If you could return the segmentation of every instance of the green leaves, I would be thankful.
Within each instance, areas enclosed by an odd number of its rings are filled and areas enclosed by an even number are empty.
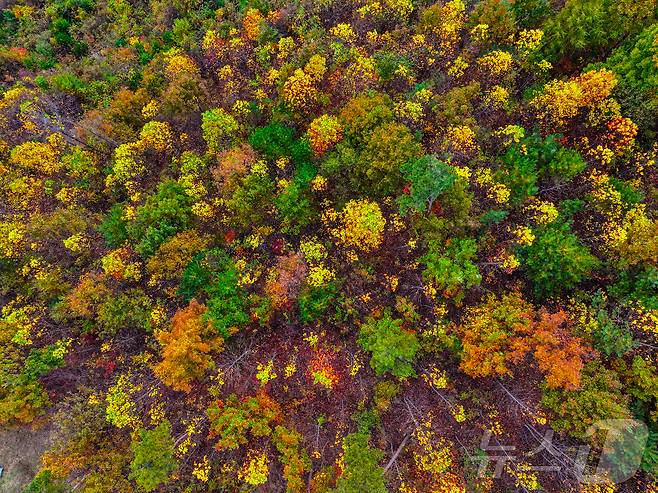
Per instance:
[[[589,276],[600,264],[599,260],[590,253],[577,236],[570,232],[568,224],[562,223],[557,223],[537,232],[536,238],[532,244],[519,249],[520,256],[523,260],[523,266],[533,284],[535,294],[540,297],[546,297],[575,288],[581,281]]]
[[[170,474],[174,472],[177,466],[174,456],[174,441],[171,435],[171,426],[169,420],[165,420],[151,430],[140,429],[138,440],[131,443],[131,449],[133,453],[133,459],[130,465],[131,472],[129,477],[134,480],[141,491],[149,492],[154,491],[161,485],[169,481]]]
[[[403,321],[398,319],[391,319],[390,312],[386,312],[380,319],[369,317],[361,327],[358,342],[363,349],[372,353],[370,365],[379,376],[387,372],[402,379],[416,375],[412,366],[415,356],[419,348],[419,344],[414,333],[403,328]]]
[[[239,125],[233,116],[229,114],[221,108],[215,108],[204,112],[202,115],[202,126],[203,136],[208,146],[209,151],[215,153],[220,152],[230,141],[233,136],[239,129]]]
[[[410,209],[420,212],[424,212],[431,209],[435,200],[455,183],[456,175],[450,166],[431,155],[427,155],[419,159],[408,162],[402,165],[401,170],[404,179],[409,183],[407,192],[397,199],[401,215],[407,215]]]
[[[254,396],[239,400],[235,394],[229,395],[225,402],[216,401],[207,410],[207,414],[211,428],[211,437],[220,437],[215,446],[217,450],[230,449],[235,449],[248,442],[248,433],[255,437],[271,436],[273,430],[271,426],[274,421],[278,420],[281,410],[276,401],[262,391]]]
[[[342,476],[338,479],[337,486],[333,493],[360,493],[366,491],[370,493],[387,493],[384,478],[384,470],[379,464],[385,454],[381,451],[369,445],[370,434],[365,430],[345,436],[343,442],[344,460],[346,467]]]
[[[230,256],[221,249],[213,249],[196,255],[184,271],[179,293],[188,301],[204,292],[208,297],[206,318],[211,321],[216,330],[226,339],[237,331],[239,327],[248,323],[250,318],[247,312],[247,294],[238,284],[238,273]]]
[[[602,419],[623,419],[630,418],[630,413],[627,406],[629,400],[621,391],[622,386],[615,372],[608,370],[598,362],[591,362],[586,365],[582,377],[582,384],[580,389],[571,391],[545,389],[541,403],[555,414],[552,426],[555,430],[568,433],[579,438],[585,438],[587,429],[596,421]]]
[[[464,297],[464,291],[481,283],[481,277],[478,267],[470,260],[475,257],[477,250],[477,241],[471,238],[455,238],[443,244],[437,241],[430,241],[428,253],[419,259],[426,267],[422,274],[424,278],[433,282],[436,287],[444,292],[444,296],[454,298],[457,303]]]
[[[137,209],[135,220],[126,226],[130,238],[138,242],[135,248],[143,257],[150,257],[162,243],[179,231],[185,229],[191,219],[191,206],[194,200],[186,194],[183,186],[173,181],[165,181],[160,184],[156,193],[148,197],[143,205]],[[117,219],[117,211],[113,210],[105,229],[111,239],[119,239],[121,235],[121,224]]]

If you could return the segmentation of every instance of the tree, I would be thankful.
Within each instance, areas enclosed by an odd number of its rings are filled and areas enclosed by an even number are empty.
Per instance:
[[[492,295],[481,305],[468,310],[465,318],[458,330],[462,345],[462,357],[461,368],[470,376],[479,377],[512,375],[512,364],[517,365],[524,362],[528,355],[532,355],[538,367],[546,376],[546,388],[553,389],[577,390],[581,383],[581,372],[584,367],[585,359],[593,353],[582,339],[574,336],[566,313],[562,311],[552,313],[545,309],[536,312],[532,305],[524,301],[518,293],[505,294],[499,299]]]
[[[326,218],[331,219],[337,219],[339,223],[338,227],[329,230],[344,246],[360,250],[364,252],[370,252],[376,250],[380,245],[383,239],[384,228],[386,224],[386,220],[383,216],[379,205],[375,202],[366,199],[362,200],[350,200],[339,213],[326,213]]]
[[[341,111],[340,116],[340,120],[345,128],[347,137],[357,144],[366,143],[374,129],[392,121],[394,117],[392,109],[392,102],[389,96],[385,94],[374,92],[369,92],[360,95],[349,101]]]
[[[584,367],[584,360],[588,352],[587,346],[581,339],[572,335],[569,327],[566,313],[562,311],[551,313],[543,309],[539,315],[539,319],[533,328],[531,344],[535,359],[541,371],[546,372],[546,385],[548,389],[562,388],[566,390],[575,390],[581,386],[581,372]]]
[[[207,415],[210,422],[210,438],[220,437],[215,445],[217,450],[230,449],[237,449],[240,445],[248,443],[248,433],[257,438],[271,435],[273,431],[271,425],[279,421],[282,411],[278,403],[261,390],[257,395],[239,400],[235,394],[231,394],[225,401],[215,401],[207,410]]]
[[[423,278],[433,283],[437,288],[442,290],[444,296],[454,298],[456,302],[460,302],[464,296],[464,290],[480,284],[481,276],[478,267],[471,262],[477,251],[477,244],[475,240],[470,238],[454,238],[443,245],[435,240],[430,240],[428,251],[419,261],[426,265],[423,274]]]
[[[169,481],[169,477],[175,470],[177,466],[174,456],[174,441],[171,435],[171,425],[168,420],[164,420],[154,428],[149,430],[143,428],[139,432],[139,438],[131,444],[133,459],[130,465],[130,478],[135,480],[139,489],[146,492],[154,491],[161,485]]]
[[[463,322],[456,328],[461,340],[462,348],[460,368],[468,375],[474,377],[481,377],[511,375],[511,370],[508,365],[510,355],[515,347],[515,336],[519,333],[527,333],[531,330],[533,322],[533,307],[523,299],[519,293],[506,293],[499,298],[492,294],[487,297],[482,304],[467,309]]]
[[[544,386],[541,404],[553,412],[552,427],[558,431],[566,432],[578,438],[584,439],[588,428],[598,420],[607,419],[629,419],[631,415],[628,409],[628,398],[622,392],[622,385],[617,376],[614,372],[603,367],[600,362],[596,361],[586,364],[582,376],[582,385],[578,390],[550,389]]]
[[[378,197],[389,195],[396,192],[401,188],[402,178],[401,167],[409,161],[422,155],[422,147],[415,139],[408,127],[400,123],[390,122],[374,129],[354,167],[354,178],[358,187],[368,193]]]
[[[640,30],[655,19],[655,3],[650,0],[641,0],[637,2],[609,2],[605,0],[568,0],[563,7],[556,15],[549,17],[545,25],[547,41],[545,52],[552,60],[557,60],[563,55],[574,59],[579,55],[585,55],[603,52],[623,37]]]
[[[541,297],[545,297],[573,289],[596,268],[601,264],[571,231],[567,223],[555,222],[540,230],[532,244],[519,249],[520,256],[523,261],[523,266],[533,284],[534,292]]]
[[[338,479],[336,487],[332,493],[358,493],[366,491],[374,493],[386,493],[387,491],[384,480],[384,470],[379,464],[384,455],[382,451],[369,445],[370,434],[367,430],[349,434],[343,438],[343,445],[345,468],[342,475]]]
[[[342,139],[343,135],[343,128],[339,121],[336,117],[329,115],[322,115],[311,122],[308,130],[308,134],[311,147],[316,156],[321,156],[334,145]]]
[[[119,293],[117,296],[108,297],[98,308],[98,314],[97,318],[98,332],[102,337],[111,337],[121,330],[126,329],[140,328],[143,330],[150,330],[150,313],[152,304],[152,300],[140,289],[134,289]]]
[[[359,333],[358,342],[364,350],[373,353],[369,364],[379,376],[387,372],[402,379],[416,375],[412,365],[416,354],[419,349],[419,345],[416,335],[412,332],[403,328],[403,321],[391,318],[390,312],[386,311],[380,318],[370,317],[362,324]]]
[[[618,47],[605,62],[605,66],[616,73],[619,82],[616,97],[620,102],[624,115],[630,117],[639,127],[642,134],[649,140],[655,136],[658,129],[656,125],[658,118],[658,67],[654,62],[654,57],[658,55],[658,48],[655,43],[656,36],[658,36],[658,22],[647,27],[631,42],[625,43]]]
[[[157,333],[156,337],[162,346],[162,361],[154,367],[155,374],[167,385],[176,390],[182,390],[188,393],[191,389],[190,384],[192,380],[202,377],[206,371],[214,366],[210,353],[221,351],[223,344],[223,338],[217,335],[211,323],[205,319],[206,307],[193,299],[187,307],[177,312],[172,319],[172,331],[162,331]]]
[[[238,124],[234,117],[227,113],[222,108],[216,108],[205,111],[202,115],[202,125],[203,137],[207,144],[210,152],[217,153],[223,149],[233,136],[237,132],[239,128]]]
[[[273,438],[273,442],[277,450],[281,455],[281,462],[283,465],[283,475],[287,483],[286,493],[300,493],[306,490],[306,482],[304,473],[309,470],[311,464],[307,452],[301,446],[304,437],[296,430],[277,425],[274,431]]]
[[[401,170],[404,178],[409,184],[405,189],[404,194],[397,199],[401,215],[406,215],[410,209],[420,212],[431,210],[435,200],[455,183],[456,175],[450,166],[431,155],[427,155],[419,159],[410,161],[402,165]]]
[[[128,224],[127,231],[131,238],[137,242],[135,249],[144,257],[149,257],[169,238],[187,227],[191,218],[191,208],[193,201],[187,194],[183,186],[173,181],[164,181],[159,184],[157,192],[149,196],[143,205],[137,208],[135,219]]]
[[[238,274],[233,265],[229,265],[224,271],[217,274],[213,283],[206,288],[209,298],[207,302],[208,310],[206,316],[211,322],[216,330],[224,337],[228,337],[238,331],[240,327],[246,324],[251,320],[246,312],[246,294],[242,288],[238,285]]]

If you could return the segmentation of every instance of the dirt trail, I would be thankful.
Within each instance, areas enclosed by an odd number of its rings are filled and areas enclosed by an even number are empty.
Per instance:
[[[4,469],[0,481],[0,493],[20,493],[39,470],[41,455],[48,445],[51,430],[46,426],[35,430],[28,426],[7,430],[0,430],[0,467]]]

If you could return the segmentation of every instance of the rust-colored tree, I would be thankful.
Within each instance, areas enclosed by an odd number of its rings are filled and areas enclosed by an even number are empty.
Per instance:
[[[176,390],[181,390],[187,392],[191,390],[191,382],[195,379],[202,377],[214,364],[210,353],[214,351],[221,351],[223,347],[223,338],[215,333],[211,323],[202,319],[207,309],[204,305],[200,304],[193,299],[187,307],[179,311],[173,316],[171,331],[163,331],[155,335],[162,346],[162,361],[156,365],[154,371],[161,381]]]

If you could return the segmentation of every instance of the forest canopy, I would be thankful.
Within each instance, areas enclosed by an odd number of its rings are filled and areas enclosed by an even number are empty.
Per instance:
[[[320,493],[658,492],[658,6],[655,0],[18,0],[1,3],[0,29],[0,428],[49,430],[49,441],[33,476],[19,486],[24,493],[255,492]],[[590,428],[606,420],[632,420],[648,431],[635,463],[625,443]],[[591,450],[590,464],[613,449],[625,482],[608,475],[597,485],[584,481],[576,459],[581,450]],[[513,451],[496,467],[499,450]]]

